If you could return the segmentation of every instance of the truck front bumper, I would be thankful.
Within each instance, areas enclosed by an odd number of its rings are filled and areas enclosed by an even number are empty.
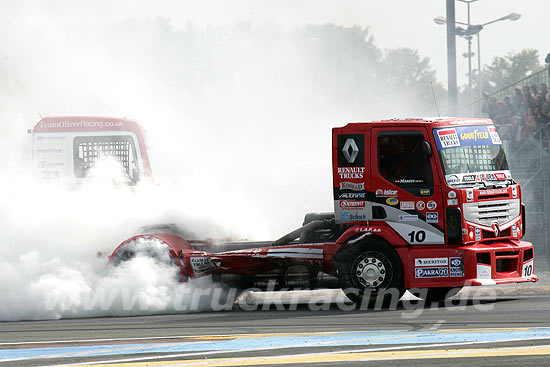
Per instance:
[[[534,273],[534,255],[532,243],[521,241],[495,241],[487,243],[479,243],[472,245],[456,247],[452,246],[416,246],[408,249],[402,248],[397,249],[403,263],[405,272],[405,287],[410,288],[447,287],[493,285],[508,283],[537,282],[538,278]]]

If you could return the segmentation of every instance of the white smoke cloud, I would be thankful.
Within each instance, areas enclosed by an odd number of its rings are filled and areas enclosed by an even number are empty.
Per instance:
[[[355,44],[345,44],[327,34],[328,43],[318,35],[316,27],[304,31],[284,29],[274,24],[258,26],[243,23],[222,28],[175,27],[169,19],[111,16],[107,5],[86,4],[86,10],[75,11],[73,2],[17,2],[0,13],[0,119],[3,123],[0,170],[0,274],[5,281],[0,285],[0,320],[11,320],[180,311],[174,304],[186,304],[184,290],[195,289],[177,281],[172,268],[138,257],[115,270],[109,270],[105,258],[96,258],[98,251],[107,254],[142,225],[174,221],[204,238],[274,239],[299,226],[306,212],[332,210],[331,147],[331,128],[353,121],[400,116],[413,104],[401,99],[399,104],[383,95],[382,87],[357,78],[341,64],[346,60],[359,60],[357,69],[370,71],[369,50],[359,35]],[[36,112],[46,115],[85,115],[130,117],[141,121],[147,130],[155,184],[142,184],[130,190],[99,184],[69,193],[65,188],[32,182],[20,164],[24,134],[39,118]],[[125,289],[145,305],[144,309],[123,306],[121,292],[108,308],[88,304],[112,289]],[[46,295],[57,296],[65,301],[48,306]],[[86,11],[107,16],[84,18]],[[348,34],[362,34],[358,27]]]

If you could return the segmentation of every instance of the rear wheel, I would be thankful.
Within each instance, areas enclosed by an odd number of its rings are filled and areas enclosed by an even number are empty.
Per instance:
[[[336,265],[340,286],[348,298],[354,302],[371,307],[377,305],[388,306],[393,300],[396,304],[398,300],[404,293],[403,266],[397,253],[381,240],[375,239],[352,245],[346,245],[337,256]]]

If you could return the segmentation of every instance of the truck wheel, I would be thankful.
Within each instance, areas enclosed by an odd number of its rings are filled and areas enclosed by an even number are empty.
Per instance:
[[[463,287],[436,287],[434,288],[427,288],[425,289],[427,292],[425,297],[421,297],[428,303],[441,301],[451,297],[457,294]]]
[[[348,245],[341,250],[336,259],[336,267],[340,286],[351,301],[371,307],[377,305],[387,306],[393,300],[398,301],[404,293],[404,286],[403,267],[400,258],[390,247],[380,240],[372,240],[360,244]]]

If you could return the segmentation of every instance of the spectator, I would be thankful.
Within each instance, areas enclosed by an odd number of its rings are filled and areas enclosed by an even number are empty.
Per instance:
[[[545,100],[547,97],[548,92],[547,85],[546,83],[541,83],[539,94],[541,94],[542,95]]]
[[[546,125],[548,122],[548,117],[544,114],[543,114],[541,106],[537,105],[534,109],[534,121],[538,128]]]
[[[531,95],[534,99],[539,93],[538,90],[538,86],[534,84],[531,87]]]
[[[505,95],[504,99],[503,106],[503,123],[507,123],[508,124],[512,122],[513,121],[513,117],[517,115],[517,111],[510,97]]]
[[[522,122],[521,118],[517,118],[517,123],[515,131],[515,142],[520,143],[524,141],[536,131],[536,126],[534,114],[534,110],[531,106],[527,110],[527,114]]]
[[[496,118],[497,112],[497,98],[493,96],[489,97],[488,102],[486,108],[484,105],[484,110],[483,112],[487,113],[488,117],[493,120]]]
[[[542,111],[546,116],[550,118],[550,103],[546,97],[542,105]],[[550,95],[548,95],[548,98],[550,98]]]
[[[513,103],[516,113],[516,115],[519,115],[524,116],[525,115],[527,111],[527,107],[525,104],[522,91],[521,88],[517,87],[514,90]]]
[[[528,86],[525,86],[523,89],[523,99],[524,103],[526,106],[526,108],[530,108],[529,107],[533,108],[535,104],[534,98],[531,95],[530,90]]]

